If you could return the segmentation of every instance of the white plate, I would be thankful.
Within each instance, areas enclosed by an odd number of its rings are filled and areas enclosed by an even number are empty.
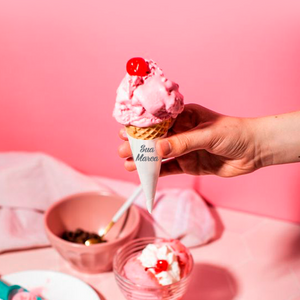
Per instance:
[[[68,299],[77,300],[101,300],[97,294],[89,285],[78,279],[72,276],[62,273],[51,271],[47,271],[33,270],[31,271],[27,271],[16,273],[10,274],[2,277],[3,281],[11,285],[19,285],[29,290],[37,288],[43,288],[41,296],[45,298],[45,300],[70,300]]]

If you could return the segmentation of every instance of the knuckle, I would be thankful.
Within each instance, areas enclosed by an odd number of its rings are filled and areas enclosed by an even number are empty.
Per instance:
[[[136,169],[136,167],[134,161],[128,160],[126,160],[124,164],[126,170],[130,172],[135,171]]]

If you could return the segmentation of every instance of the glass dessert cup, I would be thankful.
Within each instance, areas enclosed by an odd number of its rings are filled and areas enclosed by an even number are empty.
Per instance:
[[[115,275],[116,281],[124,296],[129,300],[178,300],[182,299],[186,291],[191,278],[192,269],[194,264],[192,256],[187,248],[187,252],[188,260],[185,267],[185,275],[177,282],[168,285],[155,287],[143,285],[141,285],[134,283],[125,277],[124,272],[124,267],[128,260],[142,252],[143,249],[149,244],[154,244],[166,241],[167,240],[153,237],[149,237],[147,238],[142,238],[136,239],[128,243],[118,250],[118,251],[114,258],[113,265],[113,270]]]

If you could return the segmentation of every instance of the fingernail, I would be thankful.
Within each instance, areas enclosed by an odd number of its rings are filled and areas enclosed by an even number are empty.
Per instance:
[[[163,155],[167,155],[171,153],[172,149],[170,142],[168,140],[164,140],[159,142],[161,150],[162,150]]]
[[[121,131],[121,135],[126,138],[127,137],[126,130],[122,128]]]

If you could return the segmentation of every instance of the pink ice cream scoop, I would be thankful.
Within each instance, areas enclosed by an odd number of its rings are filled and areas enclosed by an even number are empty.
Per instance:
[[[42,299],[39,295],[38,297],[39,292],[43,289],[39,288],[35,289],[35,291],[30,292],[27,290],[18,285],[7,285],[7,284],[0,280],[0,299],[7,300],[42,300]]]
[[[154,274],[149,271],[145,270],[145,269],[142,264],[138,259],[137,256],[135,256],[128,260],[125,266],[124,267],[124,273],[126,277],[134,283],[136,284],[154,287],[156,287],[160,286],[159,282],[157,280],[154,275]]]
[[[12,300],[36,300],[37,298],[37,296],[31,293],[27,292],[20,292],[13,296]]]
[[[127,64],[127,73],[121,83],[117,90],[117,95],[113,115],[118,122],[126,126],[131,125],[138,127],[148,127],[162,122],[165,120],[172,118],[176,118],[178,114],[182,112],[184,107],[183,98],[179,91],[179,85],[166,78],[161,70],[153,60],[145,60],[141,58],[133,58]]]

